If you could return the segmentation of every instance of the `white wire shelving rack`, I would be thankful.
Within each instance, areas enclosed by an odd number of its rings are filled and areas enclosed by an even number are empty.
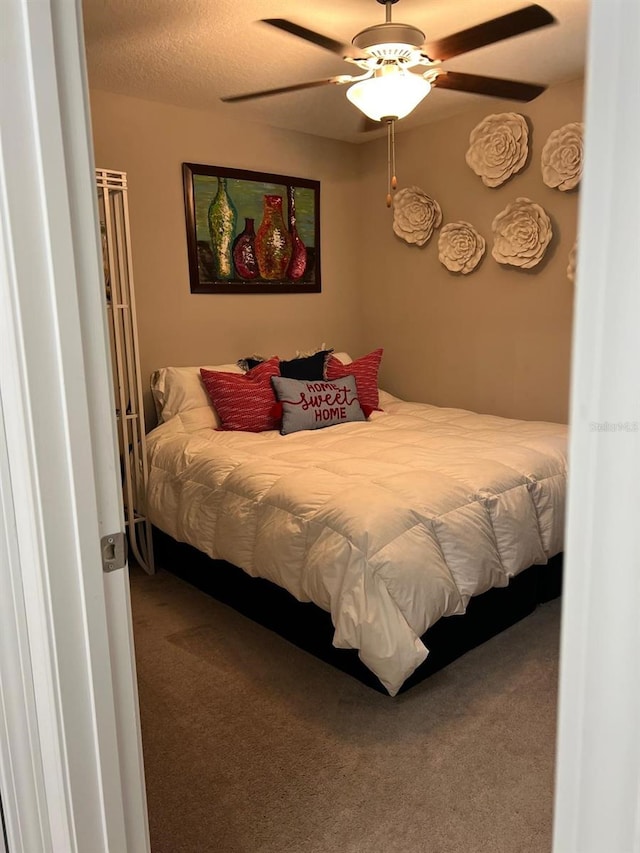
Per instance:
[[[151,524],[144,513],[144,505],[148,476],[143,399],[139,361],[139,352],[133,278],[126,173],[110,170],[96,169],[96,179],[101,229],[105,286],[116,409],[117,429],[121,466],[124,512],[130,552],[137,563],[150,575],[155,572]]]

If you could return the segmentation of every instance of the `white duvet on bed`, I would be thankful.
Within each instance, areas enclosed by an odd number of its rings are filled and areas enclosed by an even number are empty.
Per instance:
[[[494,586],[506,586],[510,577],[534,563],[541,563],[562,550],[566,470],[566,426],[548,423],[520,421],[402,401],[382,392],[383,412],[374,412],[369,422],[345,424],[283,436],[276,431],[258,434],[214,431],[206,417],[176,415],[151,432],[147,438],[150,464],[147,509],[149,520],[174,538],[285,587],[300,601],[312,601],[332,614],[337,648],[358,648],[360,657],[393,696],[428,653],[419,637],[441,617],[464,612],[469,598]]]

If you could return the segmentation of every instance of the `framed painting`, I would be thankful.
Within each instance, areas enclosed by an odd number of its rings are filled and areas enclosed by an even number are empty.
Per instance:
[[[316,293],[321,291],[320,262],[320,182],[314,180],[183,162],[183,175],[190,284],[191,293]]]

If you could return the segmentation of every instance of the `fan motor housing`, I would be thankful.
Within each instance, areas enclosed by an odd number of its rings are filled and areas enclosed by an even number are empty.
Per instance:
[[[413,52],[425,43],[425,34],[417,28],[407,24],[386,22],[369,27],[361,31],[353,38],[352,43],[355,47],[366,52],[370,55],[385,60],[393,60],[404,57],[410,57]]]

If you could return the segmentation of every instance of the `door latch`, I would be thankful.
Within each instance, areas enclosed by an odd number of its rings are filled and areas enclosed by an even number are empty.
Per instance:
[[[101,547],[103,570],[106,573],[125,567],[127,559],[127,540],[124,532],[119,532],[112,534],[108,534],[101,538]]]

